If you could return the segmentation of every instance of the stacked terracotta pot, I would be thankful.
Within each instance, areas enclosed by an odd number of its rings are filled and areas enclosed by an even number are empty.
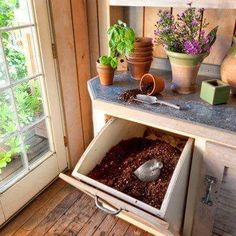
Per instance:
[[[131,75],[133,79],[139,80],[141,79],[143,75],[149,72],[153,58],[153,47],[152,38],[142,37],[138,37],[140,38],[136,38],[136,41],[134,45],[134,52],[127,56],[128,68]]]

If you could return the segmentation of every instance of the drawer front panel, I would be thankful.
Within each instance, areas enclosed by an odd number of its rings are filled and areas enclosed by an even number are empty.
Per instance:
[[[83,192],[94,198],[94,199],[99,198],[99,202],[109,211],[114,212],[119,212],[117,216],[155,235],[166,236],[178,236],[178,233],[170,231],[169,224],[163,220],[160,219],[123,201],[112,196],[91,186],[87,184],[77,180],[64,174],[60,174],[60,178],[62,179]]]
[[[202,170],[199,190],[200,189],[197,201],[197,205],[194,219],[193,230],[193,236],[204,235],[236,235],[236,224],[235,226],[236,218],[236,149],[229,148],[224,146],[208,142],[206,145],[206,150],[204,154]]]

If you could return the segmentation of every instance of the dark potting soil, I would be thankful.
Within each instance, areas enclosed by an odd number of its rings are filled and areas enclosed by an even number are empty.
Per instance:
[[[133,138],[122,141],[110,149],[103,159],[101,163],[94,168],[89,174],[90,177],[100,182],[150,205],[156,208],[160,209],[163,200],[176,165],[181,153],[178,149],[165,142],[158,140],[152,140],[144,138]],[[152,159],[156,159],[164,163],[158,180],[150,182],[142,182],[132,173],[145,162]]]
[[[152,83],[148,83],[144,85],[142,85],[142,91],[144,94],[148,94],[152,92],[154,84]]]
[[[139,103],[139,102],[134,100],[135,97],[136,99],[136,95],[141,94],[147,94],[151,92],[153,88],[153,83],[149,83],[142,87],[142,90],[138,89],[127,90],[120,94],[118,98],[120,100],[126,102],[130,104],[133,103]]]
[[[139,89],[133,89],[131,90],[127,90],[123,92],[123,93],[119,95],[118,99],[122,101],[126,102],[130,104],[131,103],[139,103],[133,99],[135,98],[137,94],[143,94],[143,92]]]

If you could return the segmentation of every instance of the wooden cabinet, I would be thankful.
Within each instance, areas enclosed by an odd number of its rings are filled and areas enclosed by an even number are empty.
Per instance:
[[[197,236],[202,235],[206,236],[211,235],[236,235],[236,149],[210,142],[206,142],[205,150],[201,167],[200,169],[199,190],[197,195],[195,212],[193,222],[192,235]]]

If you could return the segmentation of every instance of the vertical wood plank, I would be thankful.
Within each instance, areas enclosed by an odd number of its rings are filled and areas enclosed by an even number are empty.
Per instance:
[[[125,21],[130,27],[134,29],[137,37],[141,37],[144,36],[144,25],[143,27],[144,19],[144,7],[129,7],[125,8]]]
[[[97,75],[96,66],[96,61],[99,57],[100,53],[99,44],[99,32],[98,13],[98,4],[97,0],[87,0],[87,11],[88,21],[87,19],[88,25],[89,38],[90,56],[90,61],[91,75],[92,77],[96,75]]]
[[[84,148],[83,133],[81,115],[80,97],[78,87],[76,64],[75,46],[74,44],[70,2],[65,0],[57,1],[59,0],[51,0],[51,10],[53,21],[53,25],[55,40],[57,51],[57,60],[59,69],[60,79],[61,84],[66,126],[66,130],[68,141],[68,146],[70,159],[72,168],[76,163],[78,158],[83,152]]]
[[[227,10],[219,9],[215,10],[209,9],[205,9],[204,13],[204,17],[206,17],[207,21],[210,23],[206,31],[208,31],[208,32],[217,25],[219,25],[218,33],[217,35],[217,39],[211,50],[211,52],[209,56],[205,59],[204,63],[220,65],[222,62],[227,52],[230,47],[232,42],[232,38],[234,30],[236,18],[236,10]]]
[[[146,10],[145,11],[144,36],[149,37],[155,38],[154,32],[155,28],[155,25],[158,19],[157,13],[158,15],[159,10],[165,10],[170,11],[170,8],[158,8],[148,7],[144,9]],[[162,45],[155,45],[154,47],[154,51],[153,53],[154,57],[165,58],[167,58],[167,56]]]
[[[81,110],[83,129],[83,135],[85,148],[89,144],[92,138],[92,118],[91,103],[87,87],[87,81],[91,78],[90,71],[90,61],[89,54],[90,56],[88,38],[87,14],[86,2],[87,1],[83,0],[84,1],[71,0],[72,15],[73,23],[75,46],[76,51],[77,73],[79,85],[80,100]],[[78,139],[75,141],[80,142]],[[76,117],[73,118],[76,119]]]
[[[112,25],[116,23],[117,23],[118,20],[120,20],[124,21],[124,8],[122,7],[114,7],[110,6],[110,20],[109,24]]]
[[[100,49],[100,53],[101,55],[108,54],[109,50],[108,49],[108,43],[107,30],[110,24],[110,12],[109,1],[107,0],[98,0],[98,11],[99,31]]]

